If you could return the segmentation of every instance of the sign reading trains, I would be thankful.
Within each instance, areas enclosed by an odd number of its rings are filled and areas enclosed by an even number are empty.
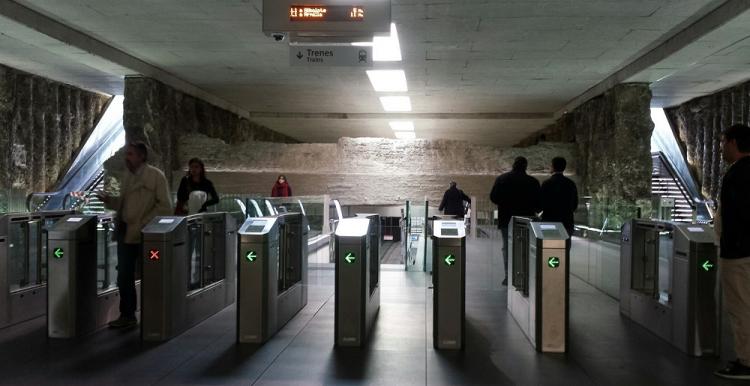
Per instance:
[[[290,48],[290,65],[295,66],[345,66],[368,67],[372,66],[372,46],[331,45],[292,45]]]
[[[358,21],[364,21],[365,17],[365,9],[361,6],[348,6],[326,5],[291,5],[289,8],[289,21],[330,21],[335,22]]]

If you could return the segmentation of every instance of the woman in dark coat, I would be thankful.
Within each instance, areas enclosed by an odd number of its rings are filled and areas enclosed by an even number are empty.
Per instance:
[[[284,175],[279,175],[276,182],[273,186],[271,196],[274,197],[287,197],[292,196],[292,189]]]
[[[219,198],[212,182],[206,178],[205,167],[203,161],[197,158],[194,158],[189,161],[189,168],[186,176],[182,178],[178,189],[177,198],[177,202],[175,210],[175,215],[185,215],[188,213],[187,206],[191,193],[195,191],[204,191],[208,197],[199,210],[199,212],[205,212],[207,207],[219,203]]]

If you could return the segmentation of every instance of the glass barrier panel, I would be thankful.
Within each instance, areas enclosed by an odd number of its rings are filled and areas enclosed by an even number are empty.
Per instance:
[[[657,279],[658,285],[658,293],[659,301],[664,304],[671,304],[672,296],[672,274],[673,260],[674,244],[673,239],[674,233],[670,231],[671,232],[659,232],[659,246],[658,275]]]
[[[8,245],[9,247],[8,275],[9,289],[12,292],[27,287],[29,283],[29,279],[27,274],[29,262],[28,229],[28,222],[14,222],[9,225]]]
[[[195,290],[201,288],[202,279],[201,276],[202,272],[203,238],[203,224],[192,223],[188,225],[188,249],[189,253],[188,258],[188,291]]]

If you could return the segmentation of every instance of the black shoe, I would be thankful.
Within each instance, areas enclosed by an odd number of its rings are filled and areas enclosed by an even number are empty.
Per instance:
[[[714,372],[714,375],[724,378],[742,380],[750,380],[750,367],[742,365],[739,361],[731,361],[724,369],[718,370]]]
[[[507,286],[507,278],[505,278],[502,283],[503,286]]]
[[[122,316],[116,320],[110,322],[108,325],[110,328],[121,329],[131,328],[137,326],[138,322],[135,317],[124,317]]]

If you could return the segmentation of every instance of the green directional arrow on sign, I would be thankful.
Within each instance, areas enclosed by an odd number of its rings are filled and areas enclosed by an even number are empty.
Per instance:
[[[257,255],[255,251],[248,251],[246,254],[246,258],[249,262],[253,262],[257,259]]]
[[[356,260],[356,256],[354,253],[350,252],[348,252],[345,257],[344,259],[347,263],[351,264]]]
[[[701,266],[706,271],[710,271],[714,266],[714,265],[710,260],[706,260]]]
[[[560,265],[560,261],[559,257],[550,257],[548,260],[548,266],[551,268],[556,268]]]
[[[448,254],[444,259],[445,264],[449,266],[451,266],[455,264],[455,260],[456,260],[455,256],[451,254]]]
[[[53,256],[58,259],[59,259],[63,258],[64,254],[64,252],[62,248],[55,248],[53,251]]]

